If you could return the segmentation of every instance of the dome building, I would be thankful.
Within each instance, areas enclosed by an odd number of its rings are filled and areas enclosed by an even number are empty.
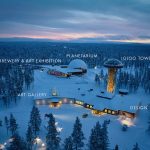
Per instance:
[[[87,72],[87,66],[85,62],[83,60],[79,59],[75,59],[71,61],[68,66],[68,69],[72,69],[74,71],[70,72],[74,75],[77,74],[75,75],[79,74],[83,74]]]
[[[86,63],[82,60],[78,59],[76,59],[72,60],[69,64],[70,65],[61,66],[56,68],[50,69],[48,70],[48,74],[53,75],[59,77],[69,77],[73,75],[82,75],[86,73],[87,71],[87,67]]]
[[[83,60],[79,59],[75,59],[73,60],[69,63],[68,67],[74,69],[83,69],[87,70],[87,66],[85,62]]]

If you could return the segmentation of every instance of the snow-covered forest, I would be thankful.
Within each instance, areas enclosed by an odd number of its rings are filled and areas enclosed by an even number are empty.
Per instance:
[[[145,106],[149,105],[150,89],[150,60],[126,60],[121,57],[126,57],[150,56],[149,45],[137,44],[79,44],[38,42],[14,42],[10,43],[0,42],[0,59],[30,58],[35,59],[46,59],[50,58],[55,59],[61,59],[61,63],[58,64],[54,62],[47,64],[42,63],[38,64],[32,63],[26,64],[14,63],[0,63],[0,150],[46,150],[44,149],[51,150],[149,150],[150,126],[150,112],[148,106],[148,110],[140,110],[140,112],[132,122],[134,124],[123,123],[119,116],[104,115],[96,116],[90,113],[89,110],[76,106],[68,105],[64,105],[59,108],[51,108],[48,106],[34,106],[34,100],[38,97],[34,96],[17,96],[23,93],[34,93],[45,92],[50,98],[50,90],[55,87],[61,97],[72,97],[84,100],[88,103],[92,103],[97,107],[101,105],[111,107],[110,101],[114,101],[117,100],[122,102],[120,107],[129,105],[124,100],[125,98],[128,102],[134,100],[136,106],[139,102]],[[88,66],[88,71],[86,75],[82,77],[81,76],[64,79],[65,78],[58,78],[47,74],[47,66],[68,65],[70,61],[76,58],[78,53],[82,58]],[[103,65],[108,58],[116,58],[122,61],[125,66],[117,71],[116,86],[116,96],[111,100],[99,99],[95,96],[100,90],[106,89],[108,74],[107,70]],[[118,94],[119,89],[127,89],[130,93],[128,95],[122,96]],[[83,57],[84,53],[92,57]],[[83,118],[84,114],[88,114],[88,118]],[[96,54],[98,56],[93,58],[92,54]],[[88,90],[92,89],[90,93]],[[141,133],[141,139],[139,136]]]

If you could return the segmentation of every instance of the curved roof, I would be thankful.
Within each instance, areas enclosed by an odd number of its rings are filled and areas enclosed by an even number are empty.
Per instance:
[[[76,69],[82,68],[83,69],[87,69],[87,65],[86,64],[83,60],[79,59],[75,59],[71,61],[68,66],[69,68]]]
[[[108,59],[104,64],[105,67],[110,68],[122,68],[123,67],[123,63],[117,59]]]

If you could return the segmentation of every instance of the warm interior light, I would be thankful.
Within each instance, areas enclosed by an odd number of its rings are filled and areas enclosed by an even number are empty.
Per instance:
[[[114,68],[109,68],[108,71],[108,78],[107,91],[111,93],[113,93],[115,88],[116,72],[116,69]]]
[[[119,117],[119,121],[120,121],[122,125],[127,125],[128,127],[133,126],[134,126],[134,120],[130,118],[124,117]]]

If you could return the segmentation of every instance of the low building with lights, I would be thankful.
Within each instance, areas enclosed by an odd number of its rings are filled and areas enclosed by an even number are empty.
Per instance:
[[[72,60],[69,64],[70,65],[60,66],[54,66],[54,69],[53,67],[48,70],[47,72],[49,75],[53,75],[59,77],[65,77],[65,78],[75,75],[79,76],[77,75],[82,75],[86,73],[87,71],[87,66],[85,62],[83,60],[79,59],[74,59],[76,60]]]
[[[91,112],[92,112],[93,115],[99,115],[100,116],[105,114],[103,111],[95,108],[93,108]]]
[[[103,111],[105,113],[113,115],[119,115],[118,110],[114,110],[105,108]]]
[[[83,106],[84,107],[88,109],[93,109],[94,105],[86,103],[84,103]]]
[[[74,102],[74,104],[82,106],[84,105],[84,101],[75,99]]]

